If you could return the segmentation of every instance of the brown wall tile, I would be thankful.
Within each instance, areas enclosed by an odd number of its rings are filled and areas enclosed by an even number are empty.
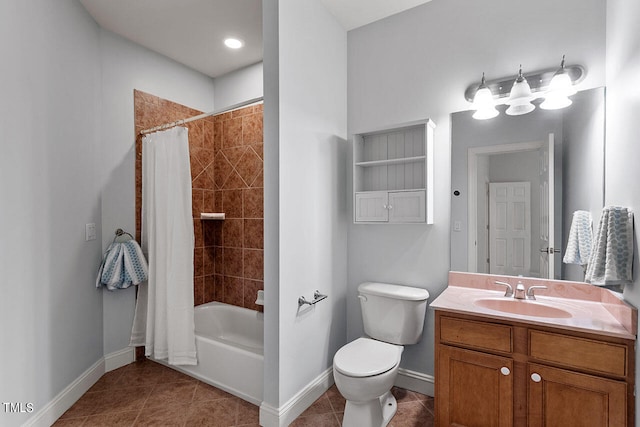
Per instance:
[[[248,107],[186,124],[189,129],[190,153],[192,184],[192,212],[194,220],[195,249],[194,254],[194,305],[215,300],[256,309],[262,309],[254,304],[257,290],[262,289],[263,265],[263,136],[262,104]],[[136,137],[136,237],[140,239],[141,197],[141,143],[140,130],[200,114],[201,112],[143,92],[134,90],[134,101]],[[199,219],[201,212],[225,212],[227,220],[223,221],[203,221]]]
[[[243,253],[244,269],[244,277],[250,279],[263,280],[263,250],[244,249]]]
[[[243,190],[243,218],[264,218],[263,195],[263,188],[253,188],[249,189]]]
[[[243,245],[243,231],[244,225],[242,219],[226,219],[223,224],[223,247],[230,247],[241,248]]]
[[[244,236],[243,246],[244,248],[263,249],[264,245],[264,236],[263,225],[264,221],[261,219],[244,219],[244,230],[243,238]]]
[[[225,276],[243,277],[243,250],[240,248],[236,248],[224,247],[224,253],[223,257],[224,261],[224,272]]]

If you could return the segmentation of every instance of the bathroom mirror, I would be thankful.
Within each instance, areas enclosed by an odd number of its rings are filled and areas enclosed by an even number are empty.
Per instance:
[[[596,228],[604,199],[605,88],[596,88],[579,92],[572,97],[572,105],[562,110],[541,110],[538,105],[532,113],[511,117],[504,113],[507,106],[498,106],[499,116],[488,120],[472,119],[473,110],[452,113],[451,175],[451,270],[583,281],[584,271],[582,265],[564,264],[562,260],[574,210],[590,211]]]

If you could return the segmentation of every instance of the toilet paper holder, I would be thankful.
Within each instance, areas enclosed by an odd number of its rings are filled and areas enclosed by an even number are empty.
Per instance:
[[[302,307],[304,305],[314,305],[319,302],[327,298],[329,296],[321,294],[317,289],[314,293],[313,298],[315,298],[311,301],[306,300],[304,296],[299,297],[298,300],[298,307]]]

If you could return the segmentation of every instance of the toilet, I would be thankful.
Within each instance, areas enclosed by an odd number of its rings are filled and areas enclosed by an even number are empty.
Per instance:
[[[391,391],[397,375],[404,346],[418,343],[421,338],[429,293],[426,289],[382,283],[366,282],[357,286],[366,337],[359,338],[345,345],[336,352],[333,362],[333,372],[336,386],[346,401],[342,427],[385,427],[397,411],[397,403]]]

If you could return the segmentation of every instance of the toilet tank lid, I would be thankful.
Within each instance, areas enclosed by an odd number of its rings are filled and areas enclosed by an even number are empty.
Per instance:
[[[404,300],[419,301],[427,300],[429,296],[429,292],[425,289],[401,285],[373,282],[366,282],[359,285],[358,288],[359,293],[367,295],[373,295]]]

